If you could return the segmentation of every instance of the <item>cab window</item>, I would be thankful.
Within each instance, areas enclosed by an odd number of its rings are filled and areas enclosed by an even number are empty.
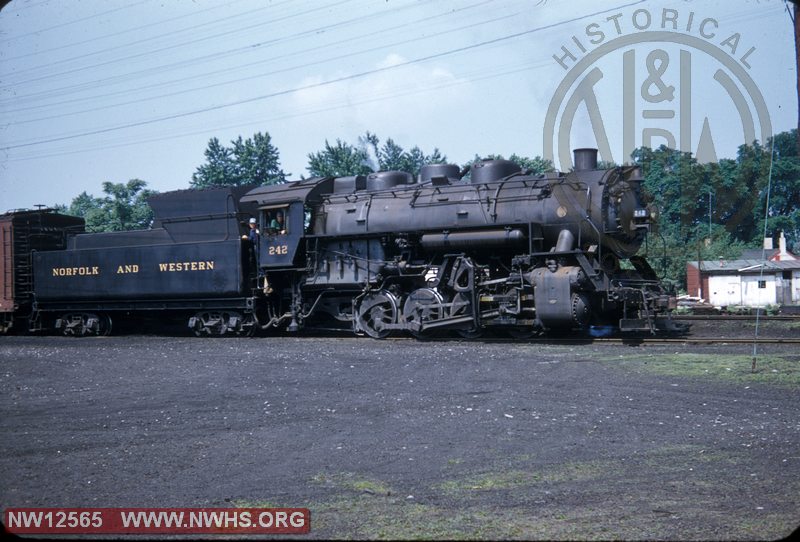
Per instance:
[[[264,229],[268,234],[275,235],[284,235],[289,233],[288,224],[288,207],[283,208],[264,210]]]

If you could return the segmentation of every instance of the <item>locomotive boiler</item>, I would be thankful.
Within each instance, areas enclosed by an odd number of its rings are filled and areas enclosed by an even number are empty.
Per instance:
[[[500,328],[517,337],[548,330],[613,325],[624,331],[676,330],[667,313],[674,304],[645,260],[635,255],[650,229],[651,211],[644,203],[638,166],[598,170],[595,149],[575,150],[576,166],[571,173],[530,174],[508,160],[489,160],[472,165],[468,182],[463,180],[457,166],[442,164],[423,166],[418,180],[403,172],[380,172],[365,176],[312,180],[254,189],[242,199],[260,208],[263,223],[269,213],[283,212],[293,224],[284,234],[261,237],[260,262],[269,326],[288,322],[291,331],[326,319],[351,324],[355,330],[380,339],[395,331],[408,331],[416,337],[451,328],[466,337],[478,336],[485,328]]]
[[[251,189],[243,187],[177,191],[154,196],[150,201],[156,219],[149,230],[64,236],[62,242],[28,253],[27,277],[33,277],[23,318],[31,330],[54,328],[71,335],[107,334],[114,320],[152,315],[183,318],[196,335],[248,334],[276,329],[294,330],[337,327],[380,339],[398,331],[422,337],[449,330],[474,339],[490,328],[520,338],[551,330],[617,329],[621,331],[680,331],[668,316],[675,303],[639,251],[651,226],[652,213],[642,196],[640,168],[634,166],[598,169],[595,149],[578,149],[572,172],[534,174],[505,159],[481,161],[463,171],[451,164],[424,165],[417,179],[405,172],[385,171],[363,176],[315,178]],[[247,233],[252,218],[261,225],[256,243]]]

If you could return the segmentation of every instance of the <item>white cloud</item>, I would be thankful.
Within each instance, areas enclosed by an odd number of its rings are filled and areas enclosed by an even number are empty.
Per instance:
[[[326,80],[331,81],[347,76],[343,71],[305,78],[298,86],[309,87],[294,93],[291,101],[292,113],[303,114],[316,111],[315,124],[323,124],[330,128],[328,138],[340,137],[348,139],[369,129],[383,137],[398,137],[402,134],[408,134],[412,139],[425,129],[424,123],[429,120],[439,123],[445,117],[462,115],[468,108],[472,93],[469,81],[458,77],[442,65],[408,64],[407,58],[395,53],[390,53],[373,65],[373,73],[361,77],[329,84],[321,84]],[[341,133],[342,126],[350,133]]]

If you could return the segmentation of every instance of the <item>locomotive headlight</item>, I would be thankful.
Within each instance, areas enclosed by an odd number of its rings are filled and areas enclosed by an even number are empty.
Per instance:
[[[634,212],[634,218],[647,218],[649,214],[648,209],[644,208],[639,208],[641,209],[635,209]]]

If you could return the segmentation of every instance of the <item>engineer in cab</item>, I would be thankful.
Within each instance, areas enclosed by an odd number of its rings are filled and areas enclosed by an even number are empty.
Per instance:
[[[271,233],[276,233],[282,235],[286,233],[284,218],[284,212],[278,211],[270,222],[269,227]]]

